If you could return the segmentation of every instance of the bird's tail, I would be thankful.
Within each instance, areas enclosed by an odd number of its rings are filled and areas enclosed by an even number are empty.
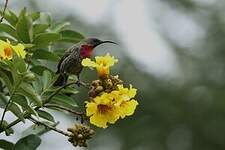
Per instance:
[[[63,86],[67,83],[68,77],[68,75],[64,74],[60,74],[57,79],[54,83],[53,86]]]

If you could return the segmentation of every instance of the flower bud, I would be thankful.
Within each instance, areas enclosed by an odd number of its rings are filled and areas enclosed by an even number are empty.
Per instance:
[[[96,87],[95,91],[98,93],[102,92],[104,89],[102,86],[97,86],[99,87]]]
[[[66,129],[70,132],[71,132],[70,139],[69,137],[68,141],[71,142],[74,146],[87,147],[87,145],[86,140],[90,139],[94,133],[94,130],[90,129],[91,128],[84,125],[80,124],[74,124],[76,125],[71,128]]]

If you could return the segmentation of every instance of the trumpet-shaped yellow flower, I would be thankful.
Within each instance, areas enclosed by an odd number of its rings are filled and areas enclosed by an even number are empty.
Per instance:
[[[12,59],[13,51],[13,50],[11,46],[9,41],[5,42],[5,41],[0,40],[0,57],[3,59],[7,59],[8,60]]]
[[[91,61],[91,59],[87,58],[83,59],[82,64],[83,66],[87,67],[91,67],[96,68],[97,71],[100,77],[104,78],[108,77],[108,76],[110,73],[110,67],[114,65],[114,64],[118,62],[118,60],[114,58],[115,57],[109,55],[109,53],[108,53],[104,56],[97,56],[95,57],[95,61]]]
[[[132,99],[136,94],[136,89],[134,88],[130,85],[130,88],[124,88],[123,85],[118,85],[118,90],[115,90],[109,93],[104,93],[101,95],[94,98],[91,102],[87,102],[86,107],[86,115],[91,117],[90,118],[90,122],[96,126],[105,128],[107,127],[107,123],[115,123],[120,117],[123,118],[127,116],[129,116],[133,114],[138,104],[137,100]]]
[[[26,51],[23,49],[25,48],[24,45],[20,44],[19,44],[15,46],[12,46],[13,49],[19,57],[24,58],[25,58],[26,54]]]
[[[25,58],[26,52],[24,49],[24,46],[22,44],[18,44],[14,46],[9,43],[11,42],[7,40],[6,42],[1,40],[0,41],[0,56],[2,59],[6,59],[8,60],[12,59],[14,51],[19,57],[24,58]]]
[[[131,99],[135,97],[137,90],[138,89],[133,88],[131,84],[129,90],[128,88],[124,88],[123,85],[118,85],[118,91],[113,91],[112,90],[111,95],[114,95],[116,101],[116,105],[120,106],[119,107],[120,117],[123,118],[126,116],[129,116],[133,114],[138,104],[137,100]]]
[[[120,116],[123,120],[124,117],[133,115],[136,108],[138,104],[139,103],[135,100],[133,99],[128,101],[124,101],[118,106],[120,106],[119,109]]]
[[[118,120],[120,116],[118,115],[120,114],[117,106],[115,106],[113,102],[110,98],[108,93],[105,93],[100,96],[95,97],[92,102],[87,102],[86,107],[86,115],[89,116],[90,116],[90,122],[98,127],[106,128],[107,127],[107,123],[114,123]]]

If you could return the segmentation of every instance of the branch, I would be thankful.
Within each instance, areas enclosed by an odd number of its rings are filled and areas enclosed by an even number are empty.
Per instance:
[[[69,135],[68,133],[54,127],[45,123],[35,119],[36,118],[31,117],[27,118],[34,123],[38,125],[42,125],[50,129],[63,135],[66,136],[70,137],[70,133]]]
[[[2,117],[1,116],[0,128],[2,128],[2,123],[4,119],[6,113],[11,102],[13,102],[12,98],[14,95],[17,89],[22,81],[22,80],[21,78],[17,84],[16,84],[14,89],[13,90],[10,98],[7,103],[5,108],[4,109]]]
[[[2,12],[2,16],[0,20],[0,23],[3,21],[6,9],[8,4],[8,0],[5,0],[5,3],[4,8]]]
[[[0,128],[3,128],[2,125],[5,115],[7,111],[8,107],[11,102],[11,100],[9,100],[6,105],[5,110],[4,108],[3,114],[1,118],[0,124]]]
[[[46,101],[44,101],[44,106],[52,107],[54,106],[49,106],[49,103],[47,106],[47,102],[48,104],[54,96],[58,94],[61,90],[71,85],[76,84],[79,86],[80,85],[85,86],[83,87],[89,88],[89,87],[86,83],[79,81],[75,81],[77,82],[72,82],[65,85],[59,88],[51,95],[50,95]],[[62,109],[69,112],[74,114],[79,115],[80,115],[82,118],[84,114],[81,112],[76,112],[70,109],[65,108],[61,106],[56,105],[58,106],[55,107],[59,107],[57,108]],[[22,121],[19,119],[17,119],[15,120],[6,127],[5,129],[8,129],[17,124]],[[29,116],[30,115],[26,113],[25,115],[24,113],[24,118],[28,118]],[[36,107],[35,110],[37,110],[42,107]],[[0,133],[2,132],[4,131],[0,131]]]
[[[76,82],[72,82],[65,85],[59,88],[53,93],[48,97],[49,98],[45,100],[44,103],[45,104],[50,102],[52,98],[56,95],[62,90],[71,85],[76,84],[79,86],[81,85],[87,88],[90,88],[87,86],[88,85],[83,82],[79,81],[74,81]]]
[[[58,108],[62,110],[64,110],[75,115],[83,116],[85,114],[82,112],[78,112],[68,108],[55,104],[45,104],[44,107],[49,108],[53,108],[51,107],[56,108]]]

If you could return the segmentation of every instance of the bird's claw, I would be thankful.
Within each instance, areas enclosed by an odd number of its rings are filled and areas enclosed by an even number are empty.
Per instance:
[[[89,88],[90,85],[87,83],[85,83],[79,80],[77,80],[75,84],[79,87],[82,86],[87,87],[85,88]]]
[[[76,84],[79,88],[82,84],[82,83],[79,79],[77,82],[76,80]]]

